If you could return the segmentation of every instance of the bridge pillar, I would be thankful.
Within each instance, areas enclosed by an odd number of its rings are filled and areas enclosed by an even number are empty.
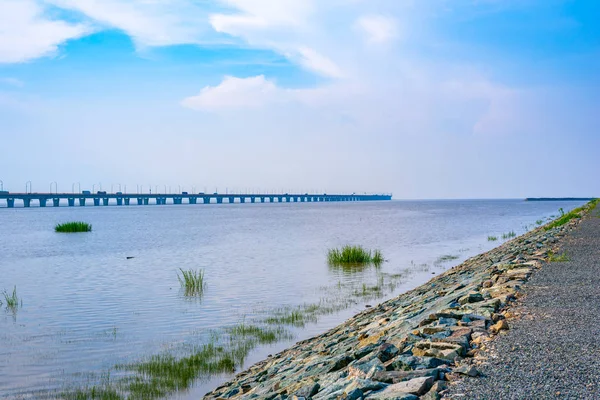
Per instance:
[[[86,202],[86,198],[79,198],[79,204],[81,207],[85,206]]]
[[[104,206],[108,206],[109,202],[109,198],[103,198],[102,201]]]
[[[60,203],[60,199],[58,198],[53,198],[53,206],[55,207],[59,207]]]
[[[245,203],[246,198],[242,196],[241,198],[240,196],[240,203]]]
[[[229,197],[229,201],[230,205],[232,203],[234,203],[235,199],[235,197],[231,196]]]
[[[272,196],[269,197],[269,202],[272,203],[274,202],[274,197]]]
[[[117,205],[120,206],[123,204],[123,198],[116,198]]]
[[[283,201],[283,197],[282,196],[278,196],[277,200],[278,200],[279,203],[282,203]]]
[[[190,204],[197,204],[197,198],[195,197],[192,197],[188,198],[189,205]]]
[[[142,205],[143,203],[143,198],[138,197],[137,200],[137,205]]]
[[[222,204],[223,202],[223,198],[221,197],[216,197],[217,203],[218,204]]]
[[[14,199],[7,199],[7,207],[10,208],[14,208]]]
[[[93,198],[94,207],[95,206],[99,206],[100,204],[100,198]]]
[[[149,198],[147,197],[143,199],[143,203],[144,205],[148,205],[149,203]]]
[[[125,205],[129,206],[130,204],[130,198],[124,198],[124,201]]]
[[[39,200],[39,206],[42,207],[46,207],[47,203],[47,199],[45,198],[41,198],[37,199]]]
[[[209,197],[203,197],[203,203],[205,204],[209,204],[211,200],[211,198]]]
[[[265,197],[260,197],[260,202],[263,203],[265,202]]]
[[[31,199],[27,198],[28,199],[23,199],[24,205],[24,207],[30,207]]]
[[[256,199],[253,195],[250,199],[251,201],[251,203],[255,203]]]
[[[75,198],[68,198],[68,205],[69,207],[73,207],[75,203]]]

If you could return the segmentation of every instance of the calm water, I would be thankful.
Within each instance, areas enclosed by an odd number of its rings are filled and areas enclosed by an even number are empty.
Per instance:
[[[404,201],[357,203],[99,207],[14,210],[0,208],[0,290],[16,287],[24,305],[15,314],[3,308],[0,312],[0,397],[42,397],[39,391],[60,390],[88,382],[118,364],[138,361],[148,356],[202,342],[209,331],[252,319],[271,309],[319,301],[332,288],[376,280],[372,271],[347,275],[328,268],[326,261],[327,248],[350,243],[381,249],[387,261],[382,268],[383,272],[405,274],[385,297],[408,290],[466,258],[498,245],[503,241],[487,242],[487,236],[513,230],[519,234],[538,220],[557,213],[558,208],[570,209],[581,204],[576,202],[528,202],[517,200],[487,201]],[[177,278],[177,268],[204,268],[208,287],[202,299],[189,299],[182,295]],[[374,301],[357,299],[355,305],[295,331],[294,341],[319,333],[341,322]],[[94,232],[87,234],[57,234],[52,231],[55,223],[81,219],[93,224]],[[218,376],[208,380],[199,380],[195,386],[174,396],[179,399],[198,398],[228,376]],[[248,357],[247,365],[289,345],[288,341],[257,349]],[[435,261],[445,255],[459,256],[458,260],[442,263]]]

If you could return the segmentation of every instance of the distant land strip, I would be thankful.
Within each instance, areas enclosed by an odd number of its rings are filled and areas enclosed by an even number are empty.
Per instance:
[[[595,199],[594,197],[580,198],[571,197],[555,198],[550,198],[542,197],[540,198],[527,198],[524,200],[529,201],[590,201]]]

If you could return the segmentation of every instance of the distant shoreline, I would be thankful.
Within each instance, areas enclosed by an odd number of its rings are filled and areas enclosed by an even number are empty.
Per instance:
[[[541,198],[526,198],[525,201],[590,201],[596,199],[592,197],[580,198],[571,197],[557,198],[547,198],[543,197]]]

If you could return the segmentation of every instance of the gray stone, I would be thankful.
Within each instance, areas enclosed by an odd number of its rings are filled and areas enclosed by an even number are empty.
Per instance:
[[[390,385],[382,391],[377,393],[378,398],[396,398],[393,396],[398,396],[402,394],[422,395],[426,393],[430,389],[433,384],[434,380],[432,377],[422,377],[403,382]]]
[[[301,397],[311,397],[315,395],[319,391],[320,387],[319,383],[313,383],[315,384],[310,384],[303,387],[294,393],[296,396]]]
[[[370,379],[376,372],[385,370],[385,365],[377,358],[367,361],[362,361],[354,362],[349,365],[348,372],[349,376],[354,377],[366,379]]]
[[[454,368],[452,372],[472,377],[476,377],[479,375],[479,371],[473,366],[469,365],[463,365],[456,368]]]
[[[349,356],[340,356],[333,360],[331,368],[330,367],[329,372],[334,372],[346,367],[347,366],[353,361],[353,358]]]
[[[461,297],[458,301],[461,305],[464,305],[470,303],[475,303],[479,302],[484,301],[484,297],[479,293],[470,293],[465,296]]]
[[[399,354],[400,352],[398,348],[392,344],[388,343],[383,343],[379,348],[377,352],[377,357],[383,362],[385,362],[393,358]]]
[[[364,394],[362,390],[358,389],[355,389],[350,392],[343,398],[346,400],[359,400],[364,398]]]

